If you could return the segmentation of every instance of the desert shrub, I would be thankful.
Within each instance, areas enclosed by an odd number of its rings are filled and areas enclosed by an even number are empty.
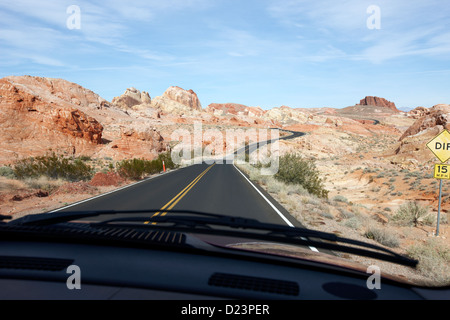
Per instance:
[[[163,170],[163,161],[166,169],[171,169],[176,167],[170,156],[170,153],[165,153],[159,155],[157,159],[152,160],[138,159],[127,159],[117,163],[116,168],[117,171],[122,177],[134,180],[138,180],[142,179],[145,175],[158,173]]]
[[[293,154],[287,154],[279,158],[279,169],[275,176],[275,178],[288,184],[296,184],[300,185],[310,193],[322,198],[328,198],[328,191],[324,189],[323,183],[318,171],[313,160],[305,159],[300,156]]]
[[[93,174],[92,168],[84,163],[80,158],[67,158],[62,155],[57,155],[54,153],[43,156],[26,158],[16,161],[13,167],[14,174],[18,179],[37,178],[44,176],[53,179],[63,179],[69,181],[89,180]]]
[[[410,246],[407,250],[407,254],[412,258],[419,260],[418,270],[425,276],[441,284],[450,285],[450,249],[438,239],[433,238],[424,243],[422,243]]]
[[[420,222],[422,218],[426,216],[428,212],[427,208],[423,207],[415,201],[410,201],[400,206],[396,213],[392,218],[392,221],[400,225],[405,226],[417,226]]]
[[[344,225],[347,227],[355,230],[359,229],[362,225],[362,223],[359,217],[355,216],[352,217],[344,221]]]
[[[66,181],[62,179],[49,179],[48,177],[42,176],[38,178],[28,179],[25,180],[26,185],[31,189],[46,191],[50,193],[57,189],[59,187],[63,185]]]
[[[329,219],[334,219],[334,217],[330,212],[326,210],[322,210],[319,208],[312,208],[311,210],[312,212],[317,214],[321,216],[322,217]]]
[[[341,195],[336,195],[333,199],[334,201],[339,202],[348,203],[348,199],[345,197]]]
[[[383,245],[394,248],[399,246],[400,243],[399,240],[395,234],[385,229],[377,228],[373,227],[369,227],[363,235],[369,239],[372,239],[378,242]]]
[[[277,181],[273,181],[272,183],[268,184],[267,189],[268,192],[271,193],[279,193],[285,189],[283,184],[282,183]]]
[[[6,177],[7,178],[14,179],[16,177],[14,171],[11,167],[7,166],[2,166],[4,167],[0,167],[0,176]]]
[[[338,208],[338,210],[340,214],[340,216],[344,219],[349,219],[355,216],[355,214],[354,213],[343,208]]]
[[[431,213],[425,216],[421,220],[422,223],[429,226],[436,226],[437,224],[437,213]],[[441,212],[440,216],[440,220],[439,223],[442,224],[447,224],[448,222],[447,216],[446,216],[445,212]]]
[[[127,159],[117,163],[117,172],[123,177],[134,180],[138,180],[142,178],[145,173],[147,173],[147,165],[150,161],[142,159]]]
[[[155,160],[153,160],[162,170],[163,166],[163,160],[166,168],[167,169],[172,169],[177,167],[173,160],[172,160],[170,152],[165,152],[167,153],[163,153],[159,154],[157,159]]]

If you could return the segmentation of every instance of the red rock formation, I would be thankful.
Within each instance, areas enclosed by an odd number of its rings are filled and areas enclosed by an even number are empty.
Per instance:
[[[110,157],[116,160],[137,157],[152,159],[161,151],[166,149],[166,143],[160,133],[152,128],[162,120],[146,109],[140,110],[129,109],[125,111],[110,103],[93,92],[67,80],[25,76],[18,77],[12,76],[0,79],[0,164],[9,164],[20,158],[43,155],[49,152],[77,156],[84,155],[94,157]],[[149,95],[131,88],[127,92],[127,96],[134,98],[133,94],[139,98],[139,102],[145,105],[151,102]]]
[[[102,144],[102,134],[103,128],[101,124],[97,122],[97,120],[93,118],[88,116],[84,113],[79,110],[73,109],[69,109],[59,108],[50,112],[53,121],[47,123],[46,125],[53,126],[59,130],[63,133],[70,135],[77,138],[82,138],[90,142],[98,144]]]
[[[2,130],[2,134],[9,130],[8,141],[21,141],[25,136],[29,139],[42,139],[42,135],[49,139],[49,134],[53,135],[55,140],[58,140],[58,135],[68,135],[75,138],[79,138],[91,143],[98,144],[102,143],[102,135],[103,127],[97,120],[89,116],[80,110],[75,108],[45,100],[22,89],[5,78],[0,80],[0,110],[2,111],[0,115],[0,124],[8,126]],[[17,135],[12,133],[17,131]]]
[[[31,95],[43,101],[50,103],[62,104],[74,106],[87,107],[98,109],[109,107],[109,103],[90,90],[79,85],[62,79],[57,79],[29,76],[11,76],[9,77],[3,78],[22,92],[26,92]]]
[[[20,158],[32,156],[44,155],[51,151],[71,155],[93,154],[102,144],[103,127],[95,118],[83,111],[88,109],[99,110],[107,107],[107,102],[88,90],[84,90],[79,86],[63,80],[24,76],[26,77],[9,77],[0,79],[0,163],[10,163]]]
[[[418,119],[426,115],[428,109],[424,107],[416,107],[416,108],[408,112],[408,115],[415,119]]]
[[[163,137],[161,135],[155,128],[151,129],[147,129],[141,128],[140,130],[126,127],[122,127],[121,130],[120,138],[112,141],[110,144],[110,148],[118,152],[118,156],[115,156],[116,160],[119,160],[135,158],[142,158],[149,159],[154,158],[157,154],[166,150],[166,144]]]
[[[407,129],[401,137],[400,141],[409,136],[412,136],[416,134],[429,128],[435,127],[439,125],[446,129],[450,129],[450,105],[439,104],[429,109],[420,109],[421,117],[413,123],[413,125]]]
[[[264,110],[259,107],[249,107],[245,105],[236,103],[211,103],[207,108],[206,110],[213,113],[217,111],[222,111],[223,114],[228,114],[226,113],[237,115],[241,115],[255,117],[259,117],[263,115],[264,114]]]
[[[403,168],[408,168],[416,170],[419,164],[427,163],[429,161],[438,161],[432,152],[427,148],[426,144],[444,129],[450,130],[450,105],[436,105],[426,111],[424,115],[419,119],[418,119],[406,130],[400,138],[390,159],[391,163],[396,164]]]
[[[381,107],[388,108],[394,111],[398,112],[400,111],[396,108],[395,103],[389,101],[383,98],[376,97],[370,96],[366,96],[365,98],[360,101],[360,105],[363,105]]]

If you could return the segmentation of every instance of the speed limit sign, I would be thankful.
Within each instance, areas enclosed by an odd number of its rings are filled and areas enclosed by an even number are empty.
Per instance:
[[[450,165],[446,164],[435,164],[434,177],[434,178],[441,179],[450,179]]]

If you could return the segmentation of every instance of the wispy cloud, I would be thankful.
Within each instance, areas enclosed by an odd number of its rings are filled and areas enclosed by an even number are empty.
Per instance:
[[[326,60],[334,58],[341,59],[346,57],[350,60],[364,60],[377,64],[393,59],[410,56],[432,55],[441,55],[448,54],[450,38],[444,27],[447,23],[450,12],[440,1],[432,0],[426,2],[414,0],[408,1],[391,1],[381,0],[376,2],[381,11],[382,30],[368,30],[367,25],[367,20],[370,16],[367,12],[367,8],[375,3],[369,0],[321,1],[292,0],[284,1],[278,0],[271,3],[267,9],[270,15],[285,25],[296,26],[300,31],[304,30],[308,37],[302,35],[301,39],[306,40],[314,38],[323,43],[325,49],[318,49],[316,61]],[[431,10],[433,11],[433,15],[423,14]],[[335,48],[331,51],[326,48]],[[329,54],[323,54],[324,50]]]
[[[442,26],[437,26],[429,29],[425,28],[415,28],[404,32],[391,34],[377,38],[372,41],[367,41],[367,46],[360,54],[359,59],[367,60],[377,64],[390,60],[403,57],[425,57],[436,56],[447,57],[450,52],[450,34],[444,32]]]
[[[313,29],[324,32],[331,31],[346,32],[364,27],[366,19],[365,14],[367,6],[363,1],[348,0],[338,1],[319,1],[297,0],[274,0],[267,8],[268,13],[273,17],[277,19],[284,24],[307,29]]]
[[[246,30],[236,29],[221,25],[217,25],[213,27],[214,34],[214,38],[206,41],[201,45],[203,46],[233,57],[241,57],[258,56],[274,45],[273,40],[264,40]]]
[[[81,12],[81,28],[77,30],[68,30],[66,24],[68,17],[67,8],[72,5],[72,1],[59,1],[53,0],[42,2],[27,0],[17,0],[13,2],[0,2],[0,40],[3,44],[3,49],[12,53],[20,51],[29,50],[30,54],[29,60],[39,63],[47,64],[52,61],[51,65],[58,66],[57,60],[50,57],[46,59],[32,59],[31,54],[35,57],[54,54],[55,48],[65,48],[69,44],[77,43],[80,47],[95,44],[90,48],[99,51],[105,50],[102,46],[109,47],[110,52],[118,52],[129,54],[145,60],[164,61],[174,60],[172,55],[148,49],[149,45],[142,42],[140,46],[138,39],[129,39],[137,34],[131,25],[141,22],[149,23],[159,13],[170,10],[175,11],[182,10],[192,6],[204,7],[207,1],[203,0],[195,0],[183,1],[179,0],[163,1],[152,1],[134,0],[128,1],[110,0],[107,5],[102,1],[78,1]]]

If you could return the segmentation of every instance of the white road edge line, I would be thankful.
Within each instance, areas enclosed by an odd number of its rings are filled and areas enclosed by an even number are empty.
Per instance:
[[[265,197],[257,187],[242,173],[240,169],[236,167],[234,163],[233,164],[233,165],[236,169],[249,183],[261,196],[274,210],[286,223],[288,226],[293,227],[295,226],[277,209],[270,200]],[[319,252],[318,249],[312,246],[309,246],[310,249],[315,252]],[[301,239],[305,240],[307,239],[303,238]]]

